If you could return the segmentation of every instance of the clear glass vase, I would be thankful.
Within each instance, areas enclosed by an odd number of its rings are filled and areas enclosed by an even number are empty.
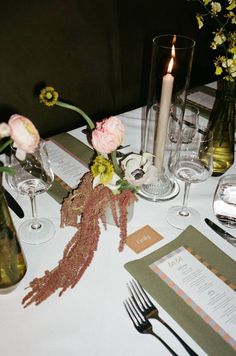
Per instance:
[[[235,130],[235,115],[236,85],[236,81],[231,81],[223,80],[218,82],[218,88],[216,94],[216,98],[209,122],[209,127],[213,133],[213,176],[219,176],[225,173],[232,165],[234,161],[234,152]]]
[[[25,274],[27,269],[26,262],[22,249],[19,242],[16,230],[11,217],[1,184],[0,185],[0,293],[7,293],[13,290],[17,285],[21,281]]]
[[[150,184],[143,184],[138,194],[148,200],[157,202],[172,199],[179,193],[179,187],[177,183],[173,178],[168,170],[168,162],[171,149],[176,150],[181,134],[187,91],[189,83],[195,45],[195,41],[185,36],[170,34],[164,34],[154,38],[152,44],[152,59],[150,69],[149,86],[147,98],[147,104],[143,138],[143,144],[142,151],[150,153],[153,158],[153,164],[156,168],[157,173],[154,181]],[[176,129],[175,134],[177,138],[176,145],[173,145],[168,134],[171,115],[176,121]]]

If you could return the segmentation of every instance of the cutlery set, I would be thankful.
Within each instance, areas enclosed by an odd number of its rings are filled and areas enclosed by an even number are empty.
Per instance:
[[[152,325],[149,320],[153,318],[157,320],[163,324],[177,339],[187,351],[189,355],[198,356],[173,329],[159,316],[159,312],[158,310],[151,301],[147,294],[138,282],[133,280],[127,285],[130,295],[131,296],[124,301],[124,306],[133,324],[137,331],[143,334],[150,334],[155,337],[169,350],[172,355],[177,355],[177,353],[158,335],[153,331]]]

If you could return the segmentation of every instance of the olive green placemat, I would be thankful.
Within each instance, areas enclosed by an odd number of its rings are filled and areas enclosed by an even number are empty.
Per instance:
[[[181,246],[189,247],[204,260],[208,262],[210,266],[214,268],[229,281],[234,285],[233,287],[235,290],[236,280],[236,262],[229,257],[212,243],[202,234],[198,230],[190,226],[185,230],[173,241],[143,258],[126,263],[125,267],[131,274],[143,287],[179,324],[205,351],[207,354],[216,356],[235,355],[235,352],[231,346],[224,341],[222,337],[218,334],[188,305],[155,273],[151,269],[149,265]]]
[[[57,135],[50,137],[50,140],[57,144],[63,149],[74,157],[80,160],[84,165],[88,167],[93,158],[94,152],[90,147],[83,143],[79,140],[67,133],[62,133]],[[71,189],[62,179],[57,176],[56,175],[52,186],[48,192],[54,199],[60,203],[62,203],[63,199],[67,196]]]

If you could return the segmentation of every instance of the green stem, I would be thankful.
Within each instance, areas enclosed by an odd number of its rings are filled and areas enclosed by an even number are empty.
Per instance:
[[[96,127],[95,126],[93,122],[90,118],[84,111],[73,105],[69,104],[59,101],[57,101],[56,104],[57,105],[74,111],[80,114],[86,121],[90,129],[92,130]]]
[[[115,150],[111,152],[111,157],[113,166],[116,174],[120,176],[119,177],[123,178],[122,177],[122,171],[118,165],[116,157],[116,150]]]
[[[12,139],[8,139],[0,148],[0,152],[2,152],[8,145],[12,144],[13,140],[12,142]]]

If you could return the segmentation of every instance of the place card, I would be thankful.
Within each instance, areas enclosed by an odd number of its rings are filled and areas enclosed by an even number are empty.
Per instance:
[[[149,266],[168,286],[174,290],[176,294],[186,302],[199,316],[236,351],[236,293],[232,284],[226,283],[226,279],[218,274],[216,270],[209,267],[206,261],[202,261],[200,256],[195,256],[192,250],[181,246],[156,261]]]
[[[157,232],[148,225],[147,225],[142,228],[129,235],[127,238],[126,243],[133,251],[137,253],[141,252],[155,243],[164,238]]]

